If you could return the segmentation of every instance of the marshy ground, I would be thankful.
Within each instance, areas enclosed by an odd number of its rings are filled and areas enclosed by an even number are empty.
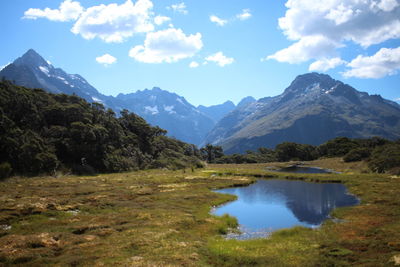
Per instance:
[[[365,173],[365,164],[343,164],[338,158],[311,162],[306,164],[342,171],[342,174],[291,174],[266,172],[266,167],[279,164],[211,165],[205,169],[178,171],[155,170],[84,177],[69,176],[59,177],[12,178],[0,183],[0,266],[18,265],[23,266],[41,266],[46,265],[69,266],[283,266],[393,266],[400,263],[400,178],[391,176]],[[332,213],[340,222],[327,221],[321,228],[313,229],[298,227],[275,232],[270,238],[244,241],[225,240],[221,234],[227,232],[229,227],[235,227],[236,221],[229,216],[217,217],[209,214],[211,207],[234,199],[233,196],[214,193],[210,189],[249,184],[258,178],[297,179],[320,182],[329,181],[344,182],[351,192],[361,198],[361,205],[337,209]]]

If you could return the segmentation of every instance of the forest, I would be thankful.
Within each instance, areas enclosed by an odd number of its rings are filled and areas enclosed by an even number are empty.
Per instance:
[[[89,103],[76,95],[56,94],[51,94],[39,89],[32,89],[16,86],[7,81],[1,81],[0,86],[0,176],[4,177],[14,174],[31,176],[41,174],[54,174],[58,171],[80,174],[93,174],[97,172],[117,172],[150,168],[168,168],[175,169],[187,167],[201,167],[200,152],[195,146],[165,136],[166,131],[158,127],[151,126],[142,118],[125,110],[118,116],[110,109],[106,110],[102,104],[96,103]]]
[[[117,115],[111,109],[107,109],[100,103],[90,103],[75,95],[51,94],[39,89],[29,89],[15,85],[7,81],[1,81],[0,89],[0,177],[4,178],[13,175],[35,176],[41,174],[73,173],[83,175],[129,171],[133,170],[163,168],[176,169],[204,167],[204,162],[221,164],[264,163],[278,161],[282,162],[294,160],[307,161],[327,157],[342,157],[345,162],[366,160],[371,171],[380,173],[387,172],[396,174],[400,173],[400,141],[391,141],[378,137],[366,139],[353,139],[345,137],[338,137],[318,146],[288,142],[281,143],[272,149],[262,147],[255,151],[248,151],[244,154],[225,155],[222,147],[209,144],[200,149],[195,146],[166,136],[166,131],[158,127],[149,125],[143,118],[126,110]]]

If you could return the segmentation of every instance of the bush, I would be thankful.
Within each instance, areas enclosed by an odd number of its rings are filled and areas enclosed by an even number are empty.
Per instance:
[[[400,167],[400,144],[390,144],[375,148],[370,157],[368,164],[369,168],[374,172],[383,173],[395,168]]]
[[[360,161],[369,157],[371,153],[370,149],[366,148],[357,148],[350,150],[343,158],[343,159],[345,162],[349,162]]]
[[[353,139],[352,139],[345,137],[339,137],[332,139],[323,144],[318,147],[319,153],[320,156],[333,157],[341,157],[345,155],[351,151],[353,149],[357,149],[360,145]]]
[[[9,177],[10,176],[12,172],[12,168],[10,164],[8,162],[4,162],[0,164],[0,179],[4,179]]]
[[[283,142],[285,143],[278,144],[275,149],[277,160],[283,162],[293,160],[312,160],[317,158],[318,156],[315,147],[310,145],[293,143],[294,142]]]

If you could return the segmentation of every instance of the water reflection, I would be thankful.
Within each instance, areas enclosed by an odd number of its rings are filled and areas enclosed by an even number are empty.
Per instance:
[[[300,181],[278,180],[259,180],[255,183],[246,187],[230,188],[217,190],[217,192],[232,194],[237,195],[238,199],[220,207],[215,210],[213,214],[220,215],[227,213],[238,218],[239,223],[247,236],[247,238],[252,238],[251,232],[257,233],[264,232],[270,232],[278,229],[292,227],[296,225],[300,225],[308,227],[315,227],[321,224],[324,220],[328,218],[330,211],[336,207],[350,206],[358,203],[358,200],[353,196],[348,194],[346,188],[343,184],[329,183],[311,183]],[[254,236],[260,236],[258,233]]]

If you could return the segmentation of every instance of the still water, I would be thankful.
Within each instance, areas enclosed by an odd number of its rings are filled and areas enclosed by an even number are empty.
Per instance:
[[[337,207],[349,206],[358,204],[358,199],[348,193],[346,188],[343,184],[335,183],[313,183],[301,181],[277,180],[260,180],[255,183],[245,187],[228,188],[219,190],[215,192],[237,195],[238,199],[216,208],[212,213],[216,215],[222,215],[226,213],[237,218],[240,225],[241,234],[231,234],[228,238],[246,239],[267,236],[273,231],[294,226],[317,227],[325,220],[329,217],[331,210]]]
[[[302,173],[332,173],[332,171],[320,168],[312,167],[311,167],[291,166],[289,167],[287,167],[276,170],[276,171],[281,172]]]

